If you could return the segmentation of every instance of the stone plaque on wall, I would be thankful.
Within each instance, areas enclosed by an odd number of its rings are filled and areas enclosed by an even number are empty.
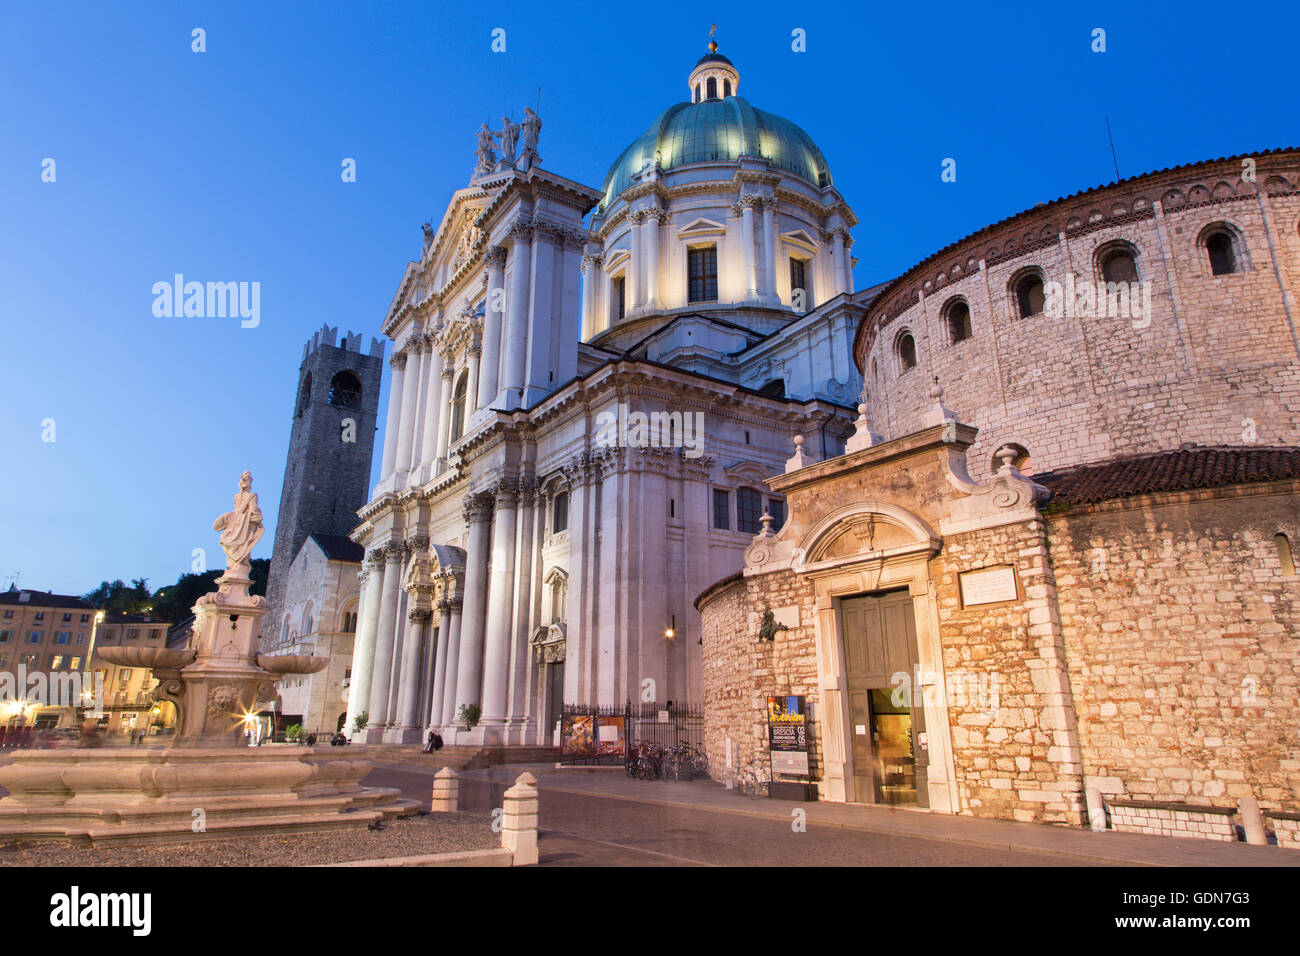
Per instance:
[[[1015,571],[1011,565],[1003,565],[984,569],[962,572],[959,577],[963,607],[991,604],[1017,600],[1018,594]]]

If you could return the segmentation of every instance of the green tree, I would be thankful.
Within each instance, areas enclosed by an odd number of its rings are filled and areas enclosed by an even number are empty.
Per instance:
[[[149,589],[147,579],[133,579],[129,586],[120,579],[116,579],[112,582],[104,581],[95,589],[83,597],[101,610],[134,614],[143,614],[151,608],[152,596]]]

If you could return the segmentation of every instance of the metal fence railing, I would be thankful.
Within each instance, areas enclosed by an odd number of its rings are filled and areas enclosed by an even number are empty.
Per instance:
[[[578,765],[622,764],[628,754],[643,742],[667,748],[684,743],[702,750],[704,743],[704,714],[701,706],[652,702],[635,704],[628,702],[621,706],[564,705],[561,716],[562,764]]]

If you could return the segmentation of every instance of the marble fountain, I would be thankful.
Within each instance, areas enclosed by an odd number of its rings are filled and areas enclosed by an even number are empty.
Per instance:
[[[17,751],[0,770],[0,783],[9,793],[0,800],[0,843],[16,840],[54,840],[84,844],[122,844],[367,827],[379,820],[416,813],[418,803],[400,798],[398,790],[362,787],[360,782],[372,766],[363,749],[276,745],[248,747],[244,737],[246,720],[276,699],[275,683],[284,674],[312,674],[327,666],[327,659],[303,655],[270,656],[257,653],[259,625],[268,608],[265,599],[251,594],[250,552],[264,531],[250,473],[242,474],[234,509],[214,522],[228,565],[215,590],[195,603],[195,640],[191,648],[105,647],[97,653],[114,664],[151,668],[159,683],[152,694],[177,706],[177,733],[165,747],[91,747]]]

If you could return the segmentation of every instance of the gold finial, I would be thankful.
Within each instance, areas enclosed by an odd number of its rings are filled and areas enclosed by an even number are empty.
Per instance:
[[[709,49],[711,53],[716,53],[718,49],[715,36],[717,28],[717,24],[712,24],[709,31],[710,35]]]

